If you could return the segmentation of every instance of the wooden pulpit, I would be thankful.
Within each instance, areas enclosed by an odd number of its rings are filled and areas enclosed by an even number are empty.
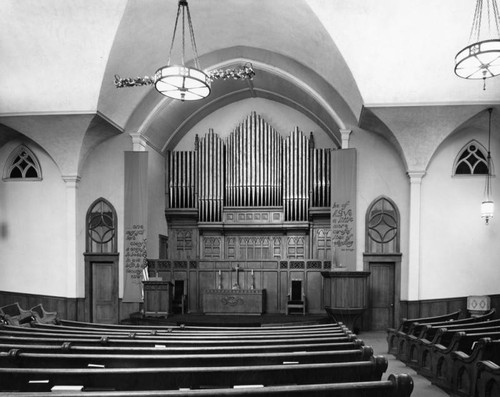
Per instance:
[[[144,316],[167,317],[172,311],[172,284],[170,281],[156,280],[143,280],[144,290]]]
[[[347,327],[357,333],[359,329],[355,326],[357,321],[368,307],[368,278],[371,272],[359,271],[325,271],[321,273],[324,282],[323,295],[325,310],[332,319],[337,322],[343,322]]]

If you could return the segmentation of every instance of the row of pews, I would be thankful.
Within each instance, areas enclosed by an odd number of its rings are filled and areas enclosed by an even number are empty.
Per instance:
[[[403,320],[397,329],[387,329],[388,352],[446,391],[452,396],[469,397],[491,397],[500,396],[500,319],[495,319],[495,309],[479,317],[459,318],[461,312],[456,312],[441,316]]]
[[[0,325],[0,396],[53,396],[55,391],[60,396],[326,396],[353,397],[410,397],[414,382],[408,374],[389,375],[386,380],[381,380],[388,364],[385,356],[378,356],[341,323],[307,325],[252,327],[148,326],[107,325],[59,320],[51,323],[31,321],[29,327],[5,322]]]

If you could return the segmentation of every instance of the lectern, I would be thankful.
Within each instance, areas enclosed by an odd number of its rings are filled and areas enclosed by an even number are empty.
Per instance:
[[[147,280],[143,281],[144,289],[144,311],[146,316],[167,317],[172,311],[172,284],[170,281],[156,280]]]
[[[321,273],[324,281],[323,296],[325,308],[327,312],[335,321],[342,322],[354,332],[359,331],[355,326],[357,321],[368,307],[368,277],[371,272],[359,271],[325,271]]]

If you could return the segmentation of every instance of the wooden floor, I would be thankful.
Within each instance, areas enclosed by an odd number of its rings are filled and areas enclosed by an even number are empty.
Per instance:
[[[193,314],[173,314],[166,317],[145,317],[138,313],[133,313],[129,319],[121,321],[122,324],[149,325],[172,325],[211,326],[258,327],[262,326],[294,324],[320,324],[331,322],[326,314],[310,314],[306,315],[298,314],[289,315],[279,314],[247,315],[215,315]]]

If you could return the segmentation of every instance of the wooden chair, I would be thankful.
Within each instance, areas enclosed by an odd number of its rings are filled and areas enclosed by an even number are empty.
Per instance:
[[[304,292],[302,280],[300,279],[292,279],[290,283],[290,287],[287,302],[286,314],[288,315],[290,313],[290,309],[301,309],[304,316],[306,312],[306,297]]]
[[[18,326],[29,326],[29,324],[33,319],[32,314],[30,310],[25,310],[20,307],[18,302],[11,304],[7,305],[0,308],[0,315],[8,324]]]
[[[173,309],[180,308],[182,314],[186,314],[185,313],[187,298],[186,288],[187,286],[185,280],[174,280],[173,293],[173,299],[172,301]]]
[[[56,312],[50,312],[45,310],[42,304],[39,304],[30,309],[30,310],[33,316],[33,317],[37,323],[46,324],[57,324],[58,322],[58,313]]]

